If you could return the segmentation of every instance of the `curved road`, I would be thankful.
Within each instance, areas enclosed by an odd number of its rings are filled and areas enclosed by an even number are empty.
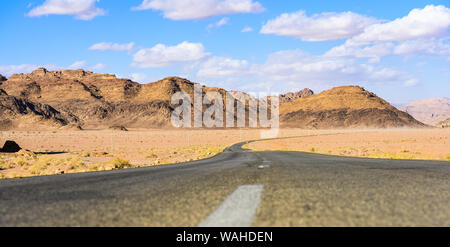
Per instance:
[[[410,226],[450,226],[450,162],[382,160],[338,157],[295,152],[255,152],[241,149],[242,143],[231,147],[219,156],[206,160],[173,165],[104,172],[52,176],[0,181],[0,226],[213,226]]]

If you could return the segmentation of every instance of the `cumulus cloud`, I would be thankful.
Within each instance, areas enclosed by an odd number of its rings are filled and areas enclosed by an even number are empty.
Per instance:
[[[84,20],[90,20],[98,16],[105,15],[105,11],[95,6],[96,2],[99,2],[99,0],[47,0],[41,5],[36,7],[29,11],[27,15],[30,17],[36,17],[46,15],[74,15],[77,19]]]
[[[287,87],[294,87],[298,88],[307,87],[327,87],[340,85],[357,84],[364,85],[380,83],[400,83],[406,86],[416,85],[419,81],[409,74],[379,65],[361,63],[355,59],[339,57],[312,56],[300,50],[286,50],[270,54],[265,62],[261,64],[251,64],[245,60],[238,60],[222,57],[212,57],[199,64],[197,68],[197,76],[207,78],[217,78],[229,80],[233,78],[240,78],[244,77],[251,78],[255,85],[259,82],[265,87],[271,86],[280,89],[284,89]]]
[[[450,56],[450,45],[449,40],[445,40],[441,39],[437,40],[433,39],[427,39],[423,40],[412,40],[403,42],[397,45],[393,51],[394,54],[413,54],[434,55],[439,55]]]
[[[450,10],[444,6],[440,5],[440,6],[429,5],[422,9],[413,9],[407,16],[385,23],[371,25],[364,30],[364,32],[347,41],[349,45],[368,44],[379,42],[400,41],[423,38],[437,38],[449,35],[448,30],[450,27]]]
[[[198,70],[197,75],[201,77],[212,77],[233,76],[240,76],[248,73],[249,65],[248,61],[244,60],[235,60],[230,58],[222,57],[212,57],[207,60],[199,65],[199,69]]]
[[[204,46],[200,43],[192,43],[185,41],[175,46],[168,46],[164,44],[158,44],[151,48],[147,48],[141,49],[134,54],[133,58],[133,62],[132,66],[142,68],[157,68],[166,67],[176,63],[185,62],[190,62],[197,61],[206,57],[210,55],[210,53],[206,52]]]
[[[404,82],[414,79],[406,74],[389,68],[362,63],[359,63],[353,59],[343,58],[332,58],[320,56],[312,56],[300,50],[288,50],[274,53],[268,56],[266,63],[255,68],[260,77],[267,78],[277,81],[284,81],[301,83],[305,82],[323,84],[330,84],[334,83],[341,84],[346,84],[350,83],[354,84],[375,83],[398,82]]]
[[[450,56],[450,44],[448,40],[442,39],[418,39],[414,40],[410,40],[401,42],[389,42],[358,46],[345,44],[340,46],[334,47],[324,55],[328,57],[339,56],[351,56],[361,58],[374,58],[378,59],[384,56],[393,55],[427,55]]]
[[[266,34],[272,34],[280,36],[286,36],[298,38],[305,41],[322,41],[343,39],[352,37],[364,31],[366,27],[379,21],[373,18],[368,17],[351,12],[333,13],[323,13],[310,16],[307,16],[304,11],[300,11],[293,13],[285,13],[274,19],[268,21],[261,29],[261,33]]]
[[[450,27],[450,9],[443,6],[429,5],[422,9],[413,9],[408,15],[389,22],[378,24],[374,24],[366,28],[363,33],[349,39],[342,45],[333,48],[324,55],[328,57],[341,56],[366,57],[373,58],[373,61],[379,61],[381,57],[391,55],[415,55],[413,54],[448,56],[450,55],[450,48],[449,35],[448,31]]]
[[[176,20],[187,20],[202,19],[210,17],[228,14],[247,13],[259,13],[265,10],[261,4],[252,0],[144,0],[140,6],[132,8],[134,10],[145,10],[149,9],[162,11],[165,18]]]
[[[88,50],[97,50],[104,51],[108,50],[119,51],[131,51],[134,47],[135,44],[132,42],[124,44],[111,43],[107,42],[100,42],[102,43],[97,43],[88,48],[90,49]]]

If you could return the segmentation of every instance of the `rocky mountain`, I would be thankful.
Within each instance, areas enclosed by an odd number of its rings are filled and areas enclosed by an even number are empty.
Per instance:
[[[331,89],[318,94],[298,99],[281,105],[280,108],[280,114],[281,126],[290,127],[328,129],[329,128],[386,128],[409,127],[424,127],[425,125],[406,113],[398,110],[387,102],[374,94],[358,86],[345,86]]]
[[[310,96],[314,94],[314,92],[310,89],[306,88],[302,90],[297,92],[291,92],[284,94],[282,94],[279,96],[280,100],[280,104],[290,102],[299,98]]]
[[[195,85],[200,85],[178,77],[170,77],[154,82],[146,84],[140,84],[127,79],[121,79],[109,74],[97,74],[82,70],[71,70],[51,71],[41,68],[27,74],[15,74],[2,83],[0,94],[2,98],[0,116],[4,121],[3,126],[10,128],[28,123],[34,123],[38,122],[52,127],[71,126],[80,126],[85,129],[106,129],[112,126],[124,126],[128,128],[152,128],[171,127],[170,118],[175,106],[169,102],[175,92],[184,91],[192,97]],[[305,89],[299,92],[280,95],[280,117],[282,126],[308,128],[384,127],[419,127],[423,125],[406,113],[400,111],[375,95],[359,87],[340,87],[315,95],[310,89]],[[217,92],[223,95],[227,93],[224,89],[202,86],[204,93],[211,91]],[[243,94],[241,101],[246,101],[245,105],[248,110],[248,103],[249,95]],[[233,95],[239,92],[229,91]]]
[[[170,103],[173,94],[179,91],[183,91],[193,95],[195,84],[185,79],[175,77],[171,77],[155,82],[147,84],[140,84],[127,79],[120,79],[113,75],[105,74],[97,74],[82,70],[47,71],[44,67],[27,74],[14,74],[1,86],[8,94],[31,101],[50,105],[65,115],[73,115],[77,117],[84,128],[108,128],[115,125],[122,125],[128,127],[142,128],[165,127],[170,127],[170,118],[173,107]],[[215,91],[225,94],[226,90],[202,86],[204,92]]]
[[[446,98],[433,98],[431,99],[427,99],[413,102],[400,109],[410,114],[415,118],[420,121],[427,124],[435,126],[446,119],[450,118],[450,99]]]

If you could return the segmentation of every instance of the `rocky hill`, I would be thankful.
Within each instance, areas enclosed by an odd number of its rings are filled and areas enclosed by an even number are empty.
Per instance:
[[[435,126],[446,119],[450,118],[450,99],[444,98],[434,98],[430,99],[427,99],[413,102],[400,109],[410,114],[418,120],[427,124]]]
[[[70,114],[65,115],[48,105],[29,101],[23,98],[18,98],[13,96],[9,96],[6,92],[0,89],[0,130],[9,130],[14,129],[18,130],[25,129],[23,130],[32,129],[56,129],[64,127],[71,129],[80,128],[79,121],[76,117]]]
[[[9,120],[3,124],[12,128],[20,123],[34,123],[39,122],[52,127],[69,126],[80,126],[86,129],[106,129],[112,126],[124,126],[128,128],[152,128],[171,127],[170,121],[171,113],[175,107],[170,102],[173,94],[180,91],[193,95],[195,83],[179,77],[170,77],[154,82],[146,84],[140,84],[127,79],[121,79],[109,74],[97,74],[82,70],[47,71],[44,67],[27,74],[16,74],[1,83],[2,110],[0,114],[1,119]],[[280,117],[282,126],[307,128],[384,127],[418,127],[423,125],[407,114],[398,110],[385,101],[359,87],[340,87],[315,95],[310,89],[305,89],[299,92],[280,95]],[[225,89],[202,86],[204,93],[212,91],[225,95]],[[242,100],[248,100],[249,95],[245,94]]]
[[[319,94],[301,98],[281,105],[280,108],[280,115],[281,125],[287,127],[312,128],[326,129],[329,128],[386,128],[409,127],[424,127],[425,125],[406,113],[398,110],[387,102],[374,94],[358,86],[344,86],[325,91]]]
[[[195,84],[183,78],[171,77],[155,82],[147,84],[140,84],[127,79],[120,79],[108,74],[97,74],[82,70],[47,71],[44,67],[27,74],[14,74],[1,86],[8,94],[31,101],[50,105],[65,115],[73,115],[77,117],[84,128],[108,128],[115,125],[122,125],[128,127],[143,128],[170,127],[170,118],[173,107],[170,103],[173,94],[179,91],[183,91],[193,95]],[[217,88],[203,87],[204,92],[215,91],[225,94],[225,90]]]

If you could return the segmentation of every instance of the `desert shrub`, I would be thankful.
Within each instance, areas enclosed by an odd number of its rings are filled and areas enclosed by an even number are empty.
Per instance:
[[[196,151],[197,155],[196,159],[203,159],[211,157],[221,152],[226,148],[222,146],[215,146],[211,147],[207,146],[198,146],[193,149]]]
[[[14,167],[14,165],[9,162],[2,160],[0,160],[0,170],[9,169]]]
[[[80,156],[85,157],[91,157],[91,153],[89,152],[85,152]]]
[[[158,155],[157,154],[153,152],[149,152],[147,156],[147,158],[158,158]]]
[[[54,161],[55,160],[50,157],[45,156],[43,157],[42,157],[35,163],[30,166],[29,169],[28,169],[31,174],[36,175],[42,175],[46,174],[46,171],[47,169]]]
[[[127,168],[131,168],[132,167],[131,163],[127,160],[122,159],[120,158],[116,158],[110,162],[110,165],[112,165],[112,169],[118,170]]]
[[[25,167],[30,165],[29,164],[24,158],[20,157],[16,157],[14,160],[14,163],[19,166],[21,167]]]
[[[36,159],[37,157],[37,155],[33,152],[26,150],[23,149],[21,150],[15,154],[19,157],[22,157],[26,159]]]
[[[102,167],[100,164],[91,164],[93,165],[89,165],[88,168],[89,171],[100,171]]]
[[[80,158],[77,158],[69,157],[64,160],[62,160],[63,164],[67,166],[68,166],[69,169],[72,170],[76,171],[81,172],[87,171],[87,167],[86,166]]]

